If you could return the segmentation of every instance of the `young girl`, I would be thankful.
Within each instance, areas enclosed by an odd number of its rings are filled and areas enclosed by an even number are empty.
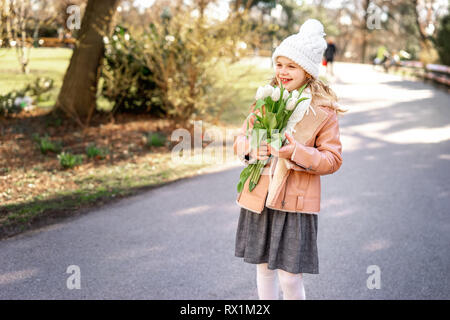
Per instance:
[[[278,150],[272,149],[263,141],[258,150],[251,150],[250,141],[246,138],[247,120],[251,131],[256,116],[250,114],[244,122],[239,135],[234,144],[235,153],[247,164],[257,159],[264,160],[272,154],[273,156],[265,167],[257,185],[252,192],[248,191],[248,179],[236,201],[241,208],[236,235],[235,256],[244,258],[245,262],[256,264],[256,280],[259,299],[278,299],[278,284],[280,284],[284,299],[306,299],[303,283],[303,273],[319,274],[317,245],[318,215],[320,208],[320,175],[331,174],[338,170],[342,163],[342,153],[337,116],[337,112],[344,112],[336,102],[337,98],[333,91],[318,78],[319,68],[327,44],[324,38],[323,26],[318,20],[309,19],[300,27],[300,32],[284,39],[274,52],[272,58],[275,70],[275,75],[270,84],[273,86],[282,84],[290,92],[308,83],[303,95],[311,98],[300,103],[308,103],[307,112],[301,115],[293,113],[287,125],[295,134],[285,134],[289,143]]]

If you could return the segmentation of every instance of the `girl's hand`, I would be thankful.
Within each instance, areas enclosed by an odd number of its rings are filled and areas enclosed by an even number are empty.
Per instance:
[[[280,158],[290,159],[294,151],[296,142],[293,136],[285,132],[285,135],[287,139],[290,143],[289,144],[284,146],[277,151],[269,146],[269,150],[271,154]]]
[[[252,159],[263,160],[267,160],[270,155],[269,146],[265,140],[260,141],[260,145],[259,149],[255,150],[256,149],[251,150],[250,155],[250,161],[253,162]]]

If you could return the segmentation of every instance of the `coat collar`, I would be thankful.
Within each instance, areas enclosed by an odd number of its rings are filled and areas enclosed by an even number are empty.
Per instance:
[[[318,100],[311,103],[311,107],[313,107],[315,112],[311,112],[305,113],[302,119],[298,122],[296,124],[293,131],[293,138],[300,143],[304,144],[317,134],[317,130],[323,122],[327,120],[329,116],[329,113],[319,106],[328,106],[331,102],[323,100]],[[266,203],[268,205],[273,205],[273,203],[276,199],[283,184],[284,183],[289,171],[287,162],[290,161],[282,158],[281,158],[275,158],[276,160],[271,163],[270,170],[270,176],[268,192]]]
[[[330,114],[323,109],[324,108],[318,107],[324,105],[323,103],[318,104],[313,102],[310,107],[313,110],[305,114],[303,117],[294,127],[293,137],[299,142],[305,145],[307,141],[312,138],[316,132],[316,130],[320,125],[323,121],[327,119]]]

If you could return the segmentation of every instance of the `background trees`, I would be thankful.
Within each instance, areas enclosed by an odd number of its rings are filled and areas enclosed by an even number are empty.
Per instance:
[[[76,42],[66,74],[55,103],[55,110],[61,110],[81,125],[86,124],[96,111],[98,99],[107,100],[111,107],[111,115],[117,112],[142,111],[161,116],[175,115],[181,122],[196,115],[199,110],[191,105],[186,114],[177,107],[193,97],[200,106],[201,95],[210,99],[217,99],[217,93],[211,83],[204,82],[199,93],[193,94],[208,70],[200,61],[212,61],[227,55],[232,63],[249,54],[269,56],[283,38],[298,31],[301,24],[308,18],[317,18],[324,24],[328,38],[333,38],[339,50],[336,59],[341,61],[371,63],[379,46],[385,46],[391,53],[403,50],[409,53],[412,59],[428,63],[448,63],[448,17],[448,2],[443,0],[343,0],[338,2],[330,0],[229,0],[206,0],[182,1],[156,0],[152,2],[129,0],[88,1],[84,0],[65,0],[56,2],[47,0],[0,0],[0,47],[12,49],[16,52],[20,71],[26,74],[30,69],[30,47],[44,45],[41,37],[73,37]],[[176,81],[180,93],[188,86],[192,90],[179,95],[191,98],[184,100],[169,92],[169,77],[158,79],[167,72],[182,75],[191,74],[190,82],[181,81],[179,76]],[[68,27],[69,14],[67,8],[72,5],[78,6],[82,23],[81,29],[72,29]],[[126,30],[126,34],[116,33],[117,40],[109,37],[116,26],[121,30]],[[180,17],[178,26],[165,14],[170,11],[170,17]],[[183,38],[183,30],[192,30]],[[154,62],[158,59],[163,64],[159,66]],[[155,29],[157,37],[150,36]]]

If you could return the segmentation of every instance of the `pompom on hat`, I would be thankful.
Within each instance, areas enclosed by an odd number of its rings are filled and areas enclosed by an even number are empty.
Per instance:
[[[324,38],[325,35],[324,28],[321,22],[315,19],[307,19],[302,25],[298,33],[291,35],[284,39],[281,43],[275,50],[272,56],[273,65],[276,69],[276,58],[279,56],[283,56],[292,60],[300,66],[313,77],[317,79],[319,72],[319,66],[322,61],[322,59],[324,52],[327,47],[327,43]]]

